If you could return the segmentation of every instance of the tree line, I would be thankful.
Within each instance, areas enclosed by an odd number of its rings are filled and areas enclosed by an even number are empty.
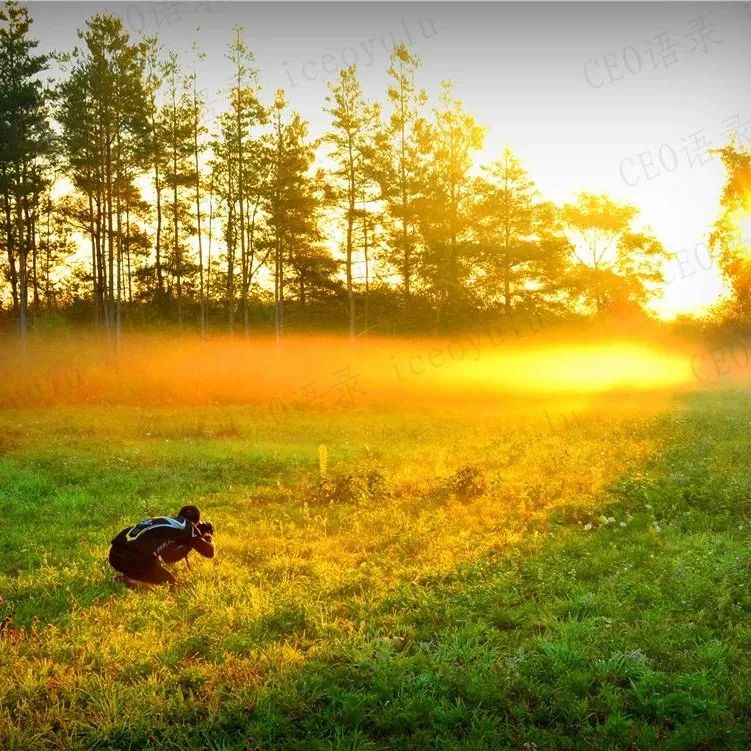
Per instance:
[[[601,194],[581,193],[574,203],[558,206],[544,199],[518,156],[507,146],[491,164],[476,166],[486,131],[464,107],[449,81],[431,99],[419,85],[420,59],[402,42],[393,47],[387,70],[388,84],[380,102],[366,99],[355,66],[340,69],[321,108],[326,132],[316,139],[281,89],[266,99],[254,58],[240,27],[234,29],[227,53],[234,75],[220,112],[211,119],[198,74],[205,58],[195,47],[189,71],[154,37],[131,38],[118,15],[95,14],[84,25],[77,48],[50,56],[38,54],[27,7],[10,0],[0,12],[0,239],[6,295],[3,316],[25,336],[33,322],[55,315],[91,322],[118,336],[125,322],[171,322],[181,327],[250,332],[254,326],[272,325],[277,334],[301,322],[345,326],[353,337],[371,330],[444,330],[485,315],[576,316],[639,311],[663,283],[662,266],[668,252],[654,235],[637,229],[637,210]],[[746,152],[730,144],[724,153],[728,164]],[[731,185],[724,200],[727,207],[737,200]],[[46,80],[54,63],[57,80]],[[717,224],[716,242],[725,242]]]

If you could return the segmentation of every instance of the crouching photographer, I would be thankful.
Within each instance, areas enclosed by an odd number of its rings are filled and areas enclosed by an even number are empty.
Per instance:
[[[177,583],[177,577],[160,563],[175,563],[184,559],[194,550],[204,557],[213,558],[215,553],[213,541],[214,526],[208,521],[201,521],[199,508],[191,504],[182,507],[175,517],[164,516],[145,519],[130,527],[123,529],[111,542],[109,562],[120,575],[115,579],[128,586],[161,584],[166,583],[172,585]]]

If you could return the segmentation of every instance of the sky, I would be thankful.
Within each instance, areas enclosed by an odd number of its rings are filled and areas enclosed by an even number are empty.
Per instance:
[[[269,103],[276,88],[286,88],[290,105],[311,122],[311,135],[320,135],[329,125],[322,109],[328,86],[342,67],[356,63],[366,97],[384,100],[388,56],[395,43],[404,39],[423,61],[417,82],[432,95],[444,80],[451,80],[465,106],[488,131],[481,161],[491,161],[507,143],[519,154],[544,197],[562,204],[573,199],[578,191],[605,192],[640,209],[641,219],[675,255],[664,267],[668,281],[663,299],[653,304],[661,316],[697,311],[723,293],[723,283],[707,245],[707,233],[716,216],[725,172],[711,148],[723,145],[734,130],[745,145],[751,144],[751,99],[748,86],[751,69],[751,3],[350,3],[275,3],[158,1],[152,2],[30,2],[35,32],[45,50],[68,50],[77,43],[76,31],[95,11],[119,14],[132,34],[157,34],[166,48],[179,52],[186,66],[192,66],[194,40],[205,57],[198,67],[199,82],[214,112],[221,108],[233,74],[225,55],[235,24],[241,24],[258,65],[263,94]]]

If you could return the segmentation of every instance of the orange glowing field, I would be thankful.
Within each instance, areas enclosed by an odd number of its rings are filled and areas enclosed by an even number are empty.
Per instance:
[[[743,343],[714,348],[671,342],[610,341],[541,339],[494,341],[489,337],[467,335],[444,339],[363,339],[350,343],[345,337],[289,337],[278,343],[271,337],[199,339],[195,337],[134,335],[125,337],[119,351],[102,339],[83,336],[31,342],[25,355],[16,343],[4,342],[5,356],[0,363],[0,405],[6,408],[63,404],[203,405],[256,404],[277,411],[292,408],[358,408],[382,404],[439,406],[449,402],[508,400],[528,396],[601,395],[609,392],[687,390],[722,381],[744,379],[750,363]]]

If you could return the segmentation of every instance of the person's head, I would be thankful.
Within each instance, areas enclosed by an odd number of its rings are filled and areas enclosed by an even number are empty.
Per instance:
[[[198,507],[194,505],[184,505],[178,513],[178,517],[184,518],[193,523],[197,523],[200,519],[200,511]]]

